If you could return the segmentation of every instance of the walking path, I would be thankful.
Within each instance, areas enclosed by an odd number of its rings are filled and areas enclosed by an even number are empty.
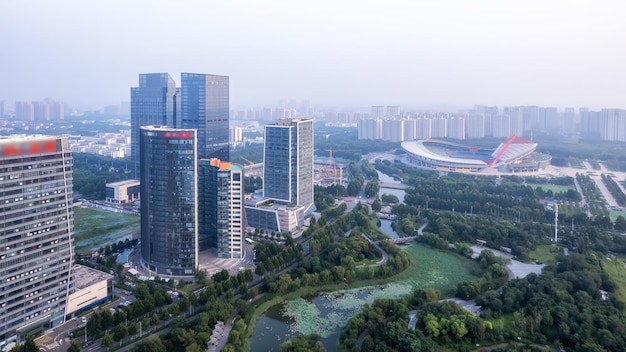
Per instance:
[[[366,264],[356,265],[356,268],[372,267],[376,267],[384,265],[388,260],[388,254],[375,242],[368,238],[365,234],[361,234],[362,237],[366,239],[369,243],[370,244],[377,248],[382,254],[383,258],[379,261],[377,263],[371,264]]]

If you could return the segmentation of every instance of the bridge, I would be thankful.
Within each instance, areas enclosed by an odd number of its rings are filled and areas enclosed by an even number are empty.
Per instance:
[[[402,237],[390,239],[388,240],[392,242],[392,243],[399,244],[411,242],[415,240],[419,236],[411,236],[409,237]]]
[[[405,190],[411,187],[405,184],[392,182],[379,182],[380,189],[381,188],[387,188],[392,189]]]

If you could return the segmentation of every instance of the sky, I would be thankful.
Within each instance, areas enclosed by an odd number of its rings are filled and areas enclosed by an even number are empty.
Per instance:
[[[470,107],[476,104],[608,108],[626,108],[626,1],[585,1],[417,0],[398,1],[340,0],[293,1],[129,0],[21,0],[0,2],[0,100],[41,100],[47,97],[73,105],[88,107],[129,101],[130,87],[137,86],[139,73],[169,72],[179,85],[181,72],[207,73],[230,76],[230,108],[277,105],[281,99],[310,100],[315,106],[364,107],[375,105],[399,105],[403,107]]]

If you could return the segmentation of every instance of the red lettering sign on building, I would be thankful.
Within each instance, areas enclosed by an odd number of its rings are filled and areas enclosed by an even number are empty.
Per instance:
[[[23,143],[16,143],[8,144],[3,146],[0,155],[4,157],[13,157],[17,156],[38,154],[47,153],[52,153],[57,151],[57,140],[48,140],[46,141],[42,141]]]

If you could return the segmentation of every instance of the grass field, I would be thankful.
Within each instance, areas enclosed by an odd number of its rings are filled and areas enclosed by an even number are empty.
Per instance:
[[[117,213],[105,210],[90,208],[74,207],[74,234],[77,254],[85,254],[104,246],[128,238],[138,238],[140,234],[140,217],[136,215]]]
[[[604,272],[608,275],[611,280],[612,281],[617,284],[618,288],[615,293],[616,297],[622,302],[626,302],[626,268],[624,264],[624,260],[619,258],[605,258],[602,262]]]
[[[529,183],[528,186],[535,188],[541,187],[544,191],[552,190],[553,193],[564,193],[568,191],[569,189],[573,189],[571,187],[559,185],[543,184],[539,184]]]
[[[549,245],[540,245],[542,246],[537,246],[537,248],[529,253],[529,257],[532,262],[537,261],[541,263],[548,263],[554,260],[556,254],[564,252],[561,247]]]
[[[626,218],[626,212],[623,211],[609,210],[609,215],[611,219],[611,221],[615,222],[615,221],[620,215]]]

